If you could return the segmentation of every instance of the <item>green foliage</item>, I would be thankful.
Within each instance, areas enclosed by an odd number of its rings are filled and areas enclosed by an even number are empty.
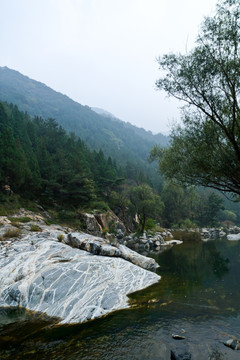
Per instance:
[[[130,189],[129,194],[130,201],[133,207],[133,213],[135,212],[137,214],[141,227],[140,231],[143,233],[146,223],[147,217],[151,217],[157,220],[159,219],[163,211],[164,205],[159,195],[156,195],[150,187],[149,185],[143,184]]]
[[[224,210],[223,212],[224,220],[233,221],[231,222],[236,222],[237,218],[237,216],[235,212],[228,210]]]
[[[109,234],[109,229],[107,228],[103,228],[102,233],[103,237],[105,237],[108,232]]]
[[[174,230],[176,228],[187,229],[193,229],[197,227],[196,223],[192,222],[191,220],[187,218],[188,219],[181,220],[178,224],[174,224],[171,226]]]
[[[0,191],[0,216],[6,216],[15,214],[20,208],[24,206],[24,203],[19,195],[14,194],[11,196],[5,194]],[[1,185],[0,187],[1,189]]]
[[[66,208],[71,207],[85,207],[95,201],[100,202],[105,200],[110,192],[123,181],[116,163],[110,157],[106,160],[102,151],[96,152],[91,152],[82,141],[72,134],[68,135],[53,119],[44,120],[38,117],[31,120],[28,115],[22,113],[14,106],[0,103],[0,188],[6,184],[10,186],[14,193],[20,194],[26,198],[33,199],[38,199],[43,203],[47,205],[54,203]],[[9,196],[8,200],[6,196],[4,200],[7,204],[15,197]]]
[[[167,137],[161,134],[156,135],[114,118],[103,116],[98,114],[90,108],[77,103],[66,96],[54,91],[45,85],[20,74],[16,71],[0,67],[0,98],[5,101],[15,104],[23,111],[25,111],[32,116],[38,116],[42,118],[54,118],[68,133],[73,132],[83,140],[91,150],[95,150],[98,152],[101,148],[105,155],[116,159],[117,163],[123,167],[123,172],[128,172],[128,164],[143,173],[145,177],[149,177],[154,183],[159,184],[159,179],[157,175],[155,167],[148,164],[147,159],[151,147],[156,144],[166,145],[168,141]],[[133,180],[136,181],[136,172],[132,172]],[[121,175],[129,177],[125,173]]]
[[[110,209],[108,204],[104,201],[95,201],[88,204],[90,205],[90,209],[92,210],[96,210],[101,212],[101,211],[105,212],[103,211],[108,211]]]
[[[174,238],[174,239],[184,241],[201,241],[201,234],[199,232],[193,231],[189,232],[187,231],[179,230],[177,231],[173,231],[172,234]]]
[[[146,221],[145,226],[145,230],[152,230],[156,228],[156,221],[150,218],[147,218]]]
[[[240,80],[240,48],[239,44],[240,32],[239,0],[219,0],[215,16],[205,18],[194,49],[185,55],[173,54],[165,55],[159,59],[160,68],[166,71],[166,75],[157,81],[157,87],[187,104],[183,110],[183,126],[176,126],[171,135],[171,146],[167,149],[163,150],[153,149],[152,157],[158,158],[160,171],[164,173],[169,179],[174,179],[183,184],[193,184],[212,187],[221,191],[239,195],[240,191],[240,106],[239,102]]]
[[[209,192],[211,193],[204,193],[201,198],[201,203],[199,203],[198,215],[198,219],[199,223],[202,227],[204,225],[211,226],[215,226],[219,224],[219,217],[220,211],[224,209],[223,204],[223,198],[218,194],[214,192]]]

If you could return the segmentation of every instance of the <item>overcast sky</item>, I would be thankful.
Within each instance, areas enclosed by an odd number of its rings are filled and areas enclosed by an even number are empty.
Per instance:
[[[191,49],[204,16],[213,14],[217,0],[74,0],[0,0],[0,66],[6,66],[44,83],[55,90],[65,94],[84,105],[103,108],[123,120],[152,131],[165,133],[169,131],[169,124],[179,118],[179,103],[168,99],[164,93],[155,90],[155,81],[160,75],[156,58],[164,53],[175,52],[185,53]]]

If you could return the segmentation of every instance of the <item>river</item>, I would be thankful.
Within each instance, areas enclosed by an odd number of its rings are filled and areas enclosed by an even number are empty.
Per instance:
[[[240,339],[240,241],[228,241],[224,239],[206,242],[188,242],[174,247],[160,254],[151,255],[160,263],[159,274],[163,277],[158,283],[142,291],[132,294],[130,298],[131,305],[130,309],[115,312],[107,316],[81,325],[54,326],[54,320],[19,309],[0,309],[0,360],[9,359],[39,359],[43,360],[56,359],[75,359],[88,360],[96,359],[107,360],[130,359],[169,360],[171,350],[179,354],[186,352],[192,354],[192,360],[230,360],[240,359],[240,351],[235,351],[225,346],[223,342],[234,336]],[[172,334],[180,335],[186,338],[181,340],[173,339]]]

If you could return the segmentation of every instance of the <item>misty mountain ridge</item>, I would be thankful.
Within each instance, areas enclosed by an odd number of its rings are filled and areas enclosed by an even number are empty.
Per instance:
[[[145,163],[149,155],[149,152],[153,145],[158,144],[166,146],[168,142],[168,137],[161,134],[154,135],[150,132],[120,120],[110,113],[104,110],[97,108],[92,109],[88,106],[84,106],[65,95],[55,91],[43,83],[33,80],[17,71],[4,67],[0,67],[0,100],[10,103],[16,104],[20,110],[25,111],[32,117],[37,116],[44,118],[54,118],[67,132],[73,132],[78,136],[92,149],[97,150],[102,149],[105,154],[114,158],[121,164],[130,161]]]
[[[131,124],[130,122],[126,122],[122,120],[121,120],[111,113],[103,109],[96,107],[91,107],[92,110],[99,114],[108,118],[111,118],[112,120],[121,122],[128,129],[134,130],[133,131],[137,134],[144,138],[142,139],[147,139],[151,142],[153,138],[157,145],[158,144],[165,146],[168,144],[168,136],[161,133],[153,134],[152,131],[141,128]]]

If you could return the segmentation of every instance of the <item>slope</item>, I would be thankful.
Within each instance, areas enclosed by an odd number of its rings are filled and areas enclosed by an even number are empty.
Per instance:
[[[28,112],[32,116],[40,116],[44,118],[53,118],[65,129],[69,132],[73,132],[78,136],[92,149],[98,150],[101,148],[106,155],[110,155],[117,160],[119,164],[125,165],[128,162],[138,163],[139,165],[146,166],[146,160],[153,145],[157,143],[164,146],[167,141],[167,137],[153,134],[117,119],[100,115],[87,106],[84,106],[72,100],[67,96],[55,91],[43,84],[6,67],[0,67],[0,100],[15,104],[19,107],[20,110]]]

